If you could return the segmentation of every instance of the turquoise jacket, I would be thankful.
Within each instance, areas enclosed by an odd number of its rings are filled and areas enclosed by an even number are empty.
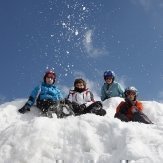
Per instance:
[[[104,83],[104,84],[101,89],[101,100],[104,101],[106,99],[113,97],[124,97],[124,89],[119,83],[115,82],[114,82],[111,84]]]
[[[63,96],[61,92],[54,84],[50,85],[47,84],[43,82],[42,84],[34,88],[34,89],[30,95],[29,100],[27,102],[28,105],[31,106],[35,103],[35,102],[39,97],[39,100],[50,100],[55,101],[63,99]]]

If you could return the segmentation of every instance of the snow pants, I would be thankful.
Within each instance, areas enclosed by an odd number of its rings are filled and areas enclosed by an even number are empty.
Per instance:
[[[50,100],[39,100],[38,99],[37,104],[36,106],[43,112],[49,111],[47,110],[52,106],[54,106],[58,104],[54,101]]]
[[[148,124],[153,124],[149,118],[142,112],[137,112],[133,114],[133,119],[131,121],[136,122],[138,122]],[[125,121],[126,122],[130,121],[128,118],[125,114],[120,113],[116,113],[114,117],[120,119],[121,121]]]
[[[89,106],[85,108],[85,109],[81,111],[79,105],[75,103],[72,102],[72,107],[75,114],[75,115],[79,115],[83,114],[92,113],[98,115],[103,116],[107,113],[106,112],[102,107],[102,103],[99,101],[97,101],[95,102]]]

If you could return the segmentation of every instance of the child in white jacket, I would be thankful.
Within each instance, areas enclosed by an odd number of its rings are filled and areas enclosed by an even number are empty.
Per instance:
[[[101,102],[99,101],[95,101],[92,92],[87,88],[86,87],[86,83],[83,79],[79,78],[81,79],[76,79],[74,82],[74,89],[69,91],[68,99],[67,97],[68,102],[72,104],[73,112],[74,110],[75,115],[79,115],[89,113],[93,113],[97,115],[103,116],[107,113],[106,112],[102,107],[103,107]]]

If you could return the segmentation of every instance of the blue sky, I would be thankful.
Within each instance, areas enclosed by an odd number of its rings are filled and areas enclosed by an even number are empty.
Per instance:
[[[54,68],[57,74],[57,84],[62,87],[63,86],[71,87],[75,78],[81,76],[90,81],[94,81],[95,89],[98,93],[103,83],[103,72],[108,69],[112,70],[117,74],[116,79],[126,86],[134,85],[139,91],[139,98],[142,100],[163,100],[163,66],[162,62],[163,58],[163,2],[160,0],[127,0],[123,1],[119,0],[63,0],[30,0],[26,1],[20,0],[11,1],[7,0],[2,0],[0,6],[0,20],[1,24],[0,29],[0,72],[1,76],[0,93],[0,101],[7,101],[18,98],[27,98],[34,87],[39,84],[46,68]]]

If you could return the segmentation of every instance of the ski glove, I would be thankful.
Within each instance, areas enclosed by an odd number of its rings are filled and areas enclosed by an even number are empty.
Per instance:
[[[92,104],[92,105],[99,108],[100,110],[103,106],[103,105],[101,101],[97,101]]]
[[[27,104],[25,104],[22,108],[18,110],[19,112],[23,114],[27,111],[30,111],[30,106]]]
[[[85,104],[81,104],[83,105],[80,105],[80,109],[79,109],[81,112],[85,110],[86,109],[86,105]]]

